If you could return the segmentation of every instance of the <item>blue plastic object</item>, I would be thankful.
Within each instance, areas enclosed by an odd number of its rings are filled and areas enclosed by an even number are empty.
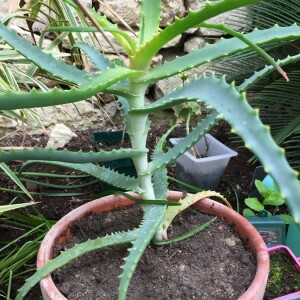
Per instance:
[[[263,184],[267,189],[272,188],[273,191],[276,191],[276,185],[273,179],[270,175],[267,175],[263,180],[262,182]]]

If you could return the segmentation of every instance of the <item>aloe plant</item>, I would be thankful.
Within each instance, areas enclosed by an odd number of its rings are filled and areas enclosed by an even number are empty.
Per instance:
[[[56,59],[39,48],[30,44],[0,22],[0,37],[13,48],[46,72],[69,83],[73,87],[68,90],[61,90],[57,88],[44,92],[33,89],[28,93],[10,91],[0,94],[0,109],[8,110],[56,105],[80,101],[101,92],[109,93],[118,96],[118,101],[123,110],[126,130],[131,140],[132,148],[95,153],[77,153],[44,149],[29,149],[0,152],[0,161],[4,162],[16,159],[31,160],[23,165],[22,172],[31,164],[45,163],[81,171],[117,187],[135,192],[140,195],[144,213],[143,221],[139,227],[129,232],[119,232],[84,243],[62,253],[34,274],[19,291],[17,299],[23,299],[30,288],[46,275],[84,253],[104,247],[131,242],[130,254],[126,259],[120,276],[119,299],[125,299],[129,283],[141,255],[153,238],[157,243],[167,238],[167,228],[172,219],[179,211],[193,203],[198,199],[209,196],[210,192],[201,193],[180,202],[174,212],[174,203],[165,201],[167,188],[166,165],[191,147],[220,119],[225,119],[231,126],[233,131],[240,135],[246,146],[254,152],[261,161],[266,171],[272,175],[289,207],[296,223],[300,225],[300,188],[296,172],[291,169],[285,158],[283,150],[278,147],[271,137],[269,128],[261,123],[258,112],[248,104],[244,90],[268,73],[276,69],[288,80],[287,76],[280,67],[260,46],[267,43],[300,39],[300,26],[294,25],[287,27],[276,26],[265,30],[255,30],[246,34],[239,33],[221,24],[208,24],[207,20],[222,13],[247,5],[255,3],[259,0],[224,0],[213,3],[207,2],[200,11],[189,11],[185,17],[174,21],[163,29],[159,28],[162,4],[160,0],[141,1],[141,20],[137,37],[133,38],[93,10],[84,8],[78,0],[66,1],[77,10],[82,10],[94,26],[48,29],[54,31],[64,31],[91,32],[99,30],[112,33],[129,58],[129,66],[115,65],[103,54],[92,46],[81,42],[75,45],[86,53],[98,71],[94,73],[89,73]],[[213,75],[196,78],[151,104],[146,104],[144,96],[148,86],[157,81],[180,73],[249,48],[254,50],[264,58],[270,66],[248,79],[240,88],[231,83],[227,83],[224,76],[219,80]],[[188,102],[202,102],[211,112],[179,143],[165,153],[162,146],[171,129],[160,139],[149,162],[146,144],[147,134],[150,127],[149,114]],[[198,27],[216,28],[234,37],[209,45],[156,67],[151,67],[152,59],[165,44],[186,30]],[[132,157],[138,177],[132,178],[92,163],[124,158]]]

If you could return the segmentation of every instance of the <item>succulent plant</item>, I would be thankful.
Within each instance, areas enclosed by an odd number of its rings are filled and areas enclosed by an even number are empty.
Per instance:
[[[0,152],[0,161],[5,162],[16,159],[31,160],[23,166],[21,172],[30,164],[44,162],[84,172],[117,187],[140,194],[144,213],[143,221],[138,228],[128,232],[114,233],[108,236],[85,242],[61,254],[33,275],[20,290],[17,299],[23,299],[30,288],[46,275],[83,253],[110,245],[131,242],[132,247],[123,267],[120,278],[119,299],[125,299],[129,283],[138,261],[146,247],[152,239],[161,240],[167,238],[166,231],[170,220],[167,216],[170,209],[174,210],[174,203],[166,201],[167,182],[166,165],[193,146],[219,119],[224,119],[232,126],[232,131],[241,136],[247,148],[254,152],[264,166],[266,171],[272,175],[289,207],[296,223],[300,224],[300,188],[296,173],[287,163],[283,150],[278,147],[271,137],[269,128],[261,123],[258,111],[249,105],[244,91],[258,80],[277,69],[287,80],[287,76],[280,67],[280,62],[276,63],[260,46],[265,43],[300,39],[300,26],[296,25],[285,27],[276,26],[263,30],[255,30],[246,34],[239,33],[221,24],[211,24],[206,21],[220,14],[240,7],[258,2],[258,0],[224,0],[212,3],[208,1],[200,11],[189,11],[183,19],[176,18],[174,22],[160,30],[161,0],[141,1],[140,22],[138,36],[133,38],[93,10],[84,8],[80,1],[66,1],[76,10],[83,10],[94,26],[86,27],[69,27],[49,28],[48,30],[57,31],[110,32],[123,48],[129,59],[129,66],[120,66],[113,63],[97,49],[90,45],[81,43],[75,45],[87,54],[98,71],[93,73],[78,69],[44,52],[39,47],[31,45],[0,22],[0,37],[13,48],[46,72],[69,83],[74,87],[68,90],[54,89],[44,92],[33,89],[29,92],[15,92],[9,91],[0,94],[0,110],[41,107],[77,102],[102,92],[116,95],[123,111],[127,131],[131,140],[132,148],[95,153],[75,153],[64,150],[39,149],[7,151]],[[252,47],[270,64],[255,74],[238,87],[233,83],[227,83],[225,77],[218,78],[213,75],[201,75],[149,105],[145,101],[145,93],[149,85],[157,81],[239,52]],[[210,112],[181,142],[164,153],[162,145],[172,128],[160,139],[149,162],[146,144],[147,134],[150,127],[149,114],[164,110],[188,102],[197,102],[205,104]],[[223,31],[233,37],[214,44],[208,44],[204,47],[156,67],[151,67],[152,59],[162,47],[178,35],[191,28],[205,27]],[[132,158],[137,172],[137,178],[132,178],[93,163],[113,160],[122,158]],[[206,192],[189,198],[176,209],[175,216],[180,209],[210,194]],[[284,62],[292,61],[293,57],[288,57]]]

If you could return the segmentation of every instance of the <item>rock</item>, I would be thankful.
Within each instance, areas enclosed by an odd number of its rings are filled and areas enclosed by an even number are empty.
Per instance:
[[[180,264],[179,269],[180,272],[182,272],[186,271],[186,267],[187,269],[186,265],[182,264]]]
[[[196,11],[200,9],[202,7],[201,2],[200,0],[185,0],[185,5],[187,10],[190,10],[188,9]],[[203,0],[201,1],[204,2]]]
[[[225,238],[225,243],[230,247],[232,247],[236,245],[236,244],[235,240],[231,238],[227,238],[226,240]]]
[[[7,117],[1,114],[0,115],[0,128],[9,128],[14,129],[18,127],[19,123],[15,120]]]
[[[221,14],[206,21],[209,23],[220,24],[224,23],[225,25],[229,25],[232,29],[240,31],[242,31],[244,28],[249,26],[249,22],[246,26],[245,21],[247,19],[247,15],[249,11],[249,8],[245,7]],[[220,36],[224,35],[224,32],[214,30],[206,28],[201,28],[200,30],[203,36]],[[206,1],[202,0],[200,3],[200,7],[203,8],[205,5]],[[239,23],[240,19],[238,15],[239,13],[243,16],[243,20]],[[211,3],[217,2],[220,0],[210,0]]]
[[[130,1],[118,0],[106,0],[102,2],[104,3],[103,5],[100,1],[100,6],[99,11],[107,16],[109,20],[110,20],[115,23],[120,23],[119,19],[115,16],[117,15],[121,17],[128,25],[136,27],[139,23],[139,17],[140,1],[134,0]],[[113,12],[110,12],[114,10],[115,14],[111,13]],[[108,9],[108,7],[112,9],[110,10]]]
[[[11,0],[1,0],[0,3],[1,10],[0,11],[0,19],[1,19],[7,15],[8,15],[10,6],[11,4]]]
[[[182,36],[183,35],[179,35],[170,41],[164,46],[162,47],[165,48],[170,48],[178,46],[181,40]]]
[[[50,135],[46,148],[50,148],[55,149],[63,148],[72,138],[77,137],[77,135],[71,131],[72,130],[63,124],[57,124],[53,129],[50,134]]]
[[[191,52],[193,50],[203,48],[206,43],[205,39],[201,37],[195,36],[194,36],[187,38],[187,39],[184,44],[184,52]]]
[[[108,19],[115,23],[120,24],[120,20],[115,16],[118,15],[129,25],[135,27],[139,26],[140,20],[139,13],[140,5],[140,1],[134,0],[130,1],[118,0],[104,0],[104,5],[100,3],[99,11],[107,15]],[[184,17],[185,11],[184,0],[163,0],[163,8],[161,24],[162,27],[167,26],[165,25],[175,20],[175,16],[180,17]],[[114,15],[107,7],[108,5],[115,13]]]
[[[117,113],[119,109],[119,107],[116,101],[111,101],[113,102],[107,103],[103,106],[104,114],[104,118],[108,117],[108,118],[112,119]]]
[[[71,282],[67,281],[65,282],[63,282],[63,283],[60,287],[61,294],[62,292],[64,295],[68,295],[70,291],[71,287]]]
[[[155,100],[159,99],[160,98],[182,85],[182,80],[179,75],[176,75],[159,81],[155,84],[155,89],[154,96]]]
[[[91,123],[96,122],[100,125],[103,120],[103,116],[102,112],[98,109],[94,107],[92,103],[88,101],[82,101],[72,104],[67,104],[54,107],[37,108],[36,110],[39,116],[45,127],[61,123],[65,124],[65,125],[75,129],[87,129]]]
[[[250,258],[248,254],[247,253],[243,253],[240,257],[241,262],[245,265],[249,265],[250,261]]]
[[[163,0],[162,3],[163,7],[161,24],[160,25],[161,27],[165,27],[168,23],[172,23],[175,19],[175,17],[179,17],[180,18],[184,17],[185,13],[186,13],[186,9],[184,5],[184,0],[171,0],[173,1],[167,0]]]

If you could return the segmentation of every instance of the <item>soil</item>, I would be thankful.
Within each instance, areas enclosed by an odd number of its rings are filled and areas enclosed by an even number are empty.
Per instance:
[[[211,131],[210,133],[230,147],[234,150],[238,152],[238,156],[231,159],[223,177],[223,180],[217,190],[226,195],[234,208],[240,207],[240,212],[243,205],[243,201],[247,196],[250,189],[251,180],[256,166],[246,162],[251,157],[251,153],[246,149],[230,143],[229,128],[226,124],[222,122]],[[86,187],[73,189],[72,191],[78,193],[71,196],[54,196],[53,193],[70,192],[70,189],[57,189],[45,187],[27,183],[26,186],[32,192],[45,193],[42,195],[33,195],[36,202],[35,206],[47,219],[57,220],[73,209],[91,200],[98,198],[101,194],[101,187],[97,184]],[[44,147],[49,137],[45,134],[31,136],[15,135],[0,140],[0,147],[7,146],[25,146],[30,147],[37,146]],[[101,131],[101,128],[95,128],[88,130],[75,132],[78,137],[69,143],[66,148],[72,151],[93,151],[92,137],[92,133],[96,131]],[[69,170],[60,169],[43,165],[29,167],[28,171],[68,174],[71,175],[77,174]],[[167,129],[163,126],[152,126],[152,130],[149,135],[148,143],[149,149],[153,149],[158,139]],[[60,185],[64,187],[81,183],[90,182],[91,178],[76,179],[72,180],[68,179],[44,179],[45,182]],[[0,226],[0,233],[1,239],[10,240],[20,233],[14,229]],[[4,187],[17,190],[18,189],[13,182],[6,177],[0,176],[0,187]],[[1,191],[1,205],[10,203],[16,195],[8,192]],[[12,299],[17,290],[24,282],[25,277],[13,280]],[[41,299],[41,295],[38,287],[35,287],[26,299],[33,300]],[[14,162],[9,164],[12,169],[18,170],[23,162]],[[172,252],[166,252],[166,257],[173,255],[174,248],[170,245],[170,249],[164,246],[165,251],[169,250]],[[239,201],[233,197],[233,191],[231,184],[235,186]],[[170,176],[175,176],[175,169],[173,165],[168,170]],[[31,208],[25,208],[20,211],[31,215],[33,212]],[[20,202],[24,202],[25,196],[19,195],[14,203]],[[3,294],[7,289],[7,284],[0,286],[0,300],[1,298],[1,290]],[[182,136],[182,132],[176,131],[172,137],[178,137]],[[176,185],[172,182],[169,189],[176,189]],[[227,284],[225,279],[220,281],[220,286]],[[155,247],[148,251],[160,252]],[[30,263],[34,264],[34,260]]]
[[[285,252],[287,251],[279,250],[270,254],[270,271],[269,278],[266,290],[264,299],[267,300],[273,299],[276,297],[283,296],[292,293],[300,291],[300,270],[296,266],[294,262],[290,256]]]
[[[233,229],[221,220],[217,220],[209,227],[193,237],[181,242],[158,247],[148,246],[134,274],[133,280],[130,285],[128,296],[128,300],[153,299],[169,300],[174,299],[214,299],[218,300],[225,299],[237,299],[249,286],[256,272],[255,255],[247,249]],[[110,300],[117,299],[117,291],[123,258],[128,255],[127,248],[131,245],[123,245],[117,247],[98,250],[82,257],[55,272],[53,278],[60,291],[70,300],[86,299],[84,300],[101,299]],[[80,243],[90,238],[95,238],[116,231],[137,227],[142,217],[139,205],[135,207],[104,214],[91,215],[76,223],[72,229],[74,236],[65,244],[56,250],[65,250],[73,247],[75,243]],[[190,209],[174,220],[170,237],[183,233],[190,229],[213,218],[194,209]]]

